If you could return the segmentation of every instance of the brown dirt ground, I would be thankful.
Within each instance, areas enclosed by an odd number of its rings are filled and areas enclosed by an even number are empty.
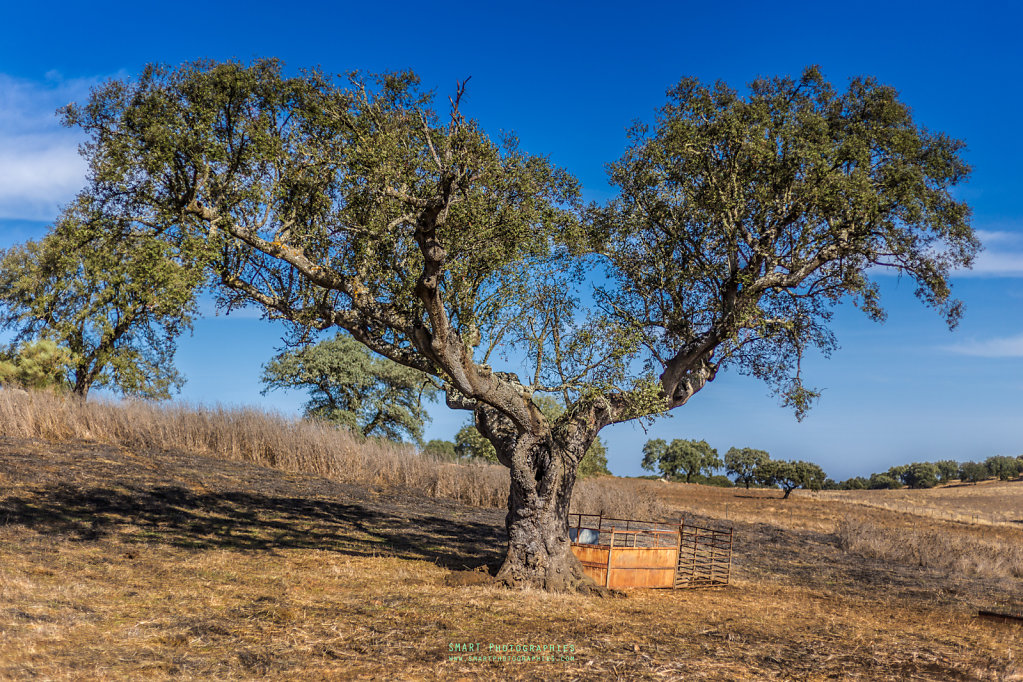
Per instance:
[[[0,440],[0,679],[133,679],[778,679],[1023,680],[1023,626],[979,620],[977,609],[1023,607],[1023,581],[943,575],[923,568],[858,557],[839,550],[830,528],[849,509],[840,502],[795,497],[788,508],[761,491],[718,491],[637,481],[636,495],[657,495],[688,515],[721,521],[724,503],[736,530],[733,586],[701,591],[633,591],[624,600],[510,591],[456,577],[459,571],[493,571],[499,563],[504,536],[502,511],[467,507],[405,491],[366,488],[239,463],[173,452],[134,452],[86,442],[57,445],[40,441]],[[472,643],[485,655],[548,655],[558,660],[468,661],[475,653],[451,650]],[[857,514],[872,514],[885,523],[916,523],[893,512],[857,506]]]

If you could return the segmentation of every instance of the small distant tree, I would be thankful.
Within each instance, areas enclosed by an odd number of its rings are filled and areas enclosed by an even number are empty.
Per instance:
[[[886,473],[875,473],[870,476],[868,485],[869,489],[877,490],[878,489],[897,489],[903,487],[902,481]]]
[[[932,488],[938,484],[939,471],[936,464],[924,462],[910,464],[902,476],[902,480],[909,488],[918,489]]]
[[[866,478],[857,476],[847,479],[839,484],[839,488],[843,490],[863,490],[868,488],[871,482]]]
[[[70,355],[67,350],[48,338],[37,341],[24,343],[19,347],[10,349],[0,354],[0,385],[37,389],[66,389],[68,366]]]
[[[597,437],[590,446],[580,463],[578,471],[581,477],[587,477],[599,475],[610,475],[611,473],[607,466],[607,450],[601,438]]]
[[[820,491],[827,477],[825,473],[821,467],[813,463],[802,461],[785,461],[783,462],[772,462],[769,468],[771,482],[781,487],[784,492],[783,499],[787,499],[795,488],[801,488]]]
[[[990,475],[1004,481],[1013,479],[1020,475],[1021,467],[1021,463],[1017,458],[997,455],[986,459],[984,464]]]
[[[460,428],[455,437],[455,449],[459,458],[468,459],[480,459],[496,463],[498,459],[496,451],[491,442],[483,436],[475,426],[470,424]]]
[[[15,331],[15,342],[49,339],[66,350],[65,381],[71,392],[84,398],[93,387],[107,387],[123,394],[165,400],[185,382],[173,365],[178,336],[191,327],[202,269],[174,257],[169,244],[134,232],[122,232],[119,223],[104,216],[86,200],[71,206],[42,241],[31,241],[0,252],[0,328]]]
[[[652,439],[643,446],[644,458],[640,466],[651,471],[657,471],[668,480],[684,479],[688,483],[692,482],[693,476],[703,474],[711,475],[714,470],[721,467],[722,463],[716,450],[705,441],[675,439],[669,444],[662,439]]]
[[[953,460],[942,460],[935,463],[938,471],[938,482],[941,484],[945,484],[957,478],[959,473],[959,463]]]
[[[743,483],[747,490],[756,479],[756,469],[771,459],[767,451],[750,448],[738,448],[732,447],[725,453],[724,464],[727,474],[734,476],[736,484]]]
[[[980,481],[985,480],[991,475],[984,463],[970,461],[962,463],[959,470],[959,477],[963,482],[976,483]]]
[[[279,389],[307,389],[310,397],[305,406],[306,415],[331,422],[358,432],[365,436],[381,436],[398,442],[407,437],[416,442],[421,442],[424,424],[430,420],[422,401],[435,399],[437,389],[425,374],[376,355],[346,334],[338,334],[334,338],[279,354],[264,366],[262,380],[265,386],[263,393]]]
[[[458,457],[455,444],[450,441],[438,439],[434,439],[429,441],[422,447],[422,453],[432,455],[440,459],[449,460],[454,460]]]

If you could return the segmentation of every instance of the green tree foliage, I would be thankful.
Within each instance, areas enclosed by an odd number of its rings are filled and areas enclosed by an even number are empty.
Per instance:
[[[331,422],[356,431],[365,436],[380,436],[399,442],[406,436],[416,442],[421,442],[424,425],[430,419],[422,401],[435,399],[437,390],[427,375],[369,352],[364,345],[342,332],[331,339],[279,354],[264,366],[262,380],[265,386],[263,393],[277,389],[307,389],[310,397],[305,407],[306,415]]]
[[[641,467],[651,471],[658,471],[664,479],[673,480],[683,479],[689,484],[695,476],[705,474],[709,476],[723,465],[716,450],[705,441],[674,439],[670,444],[662,439],[651,439],[643,447],[644,458]]]
[[[958,477],[959,469],[959,463],[953,460],[942,460],[935,463],[938,471],[938,482],[941,484],[945,484]]]
[[[910,488],[915,489],[932,488],[938,484],[939,472],[937,465],[933,463],[925,462],[920,463],[913,463],[907,467],[901,478],[902,482]]]
[[[27,342],[0,354],[0,385],[36,389],[55,389],[62,390],[67,388],[68,364],[70,356],[67,350],[50,339],[44,339],[33,342]]]
[[[812,67],[798,80],[780,78],[753,82],[748,99],[721,83],[710,87],[688,78],[669,91],[669,100],[653,128],[639,124],[632,130],[633,145],[622,160],[612,166],[612,177],[623,193],[602,215],[600,224],[619,237],[611,255],[621,276],[619,288],[607,297],[648,333],[643,340],[659,358],[677,360],[686,373],[667,362],[667,376],[685,376],[690,385],[709,379],[726,364],[768,381],[800,416],[818,394],[802,384],[799,361],[807,347],[817,347],[827,355],[835,346],[829,327],[831,304],[849,296],[874,320],[884,319],[877,286],[868,279],[866,268],[877,265],[895,268],[915,278],[922,301],[940,308],[953,325],[961,309],[949,296],[947,275],[955,262],[969,262],[978,245],[968,225],[968,208],[948,193],[970,170],[959,156],[962,143],[916,127],[894,90],[869,78],[853,80],[847,92],[839,94]],[[925,243],[950,247],[940,255],[919,250]]]
[[[185,381],[172,365],[178,336],[190,328],[201,271],[175,258],[169,245],[146,235],[123,233],[83,202],[72,207],[41,241],[31,241],[0,252],[0,328],[15,330],[15,341],[50,339],[67,350],[65,381],[73,393],[85,397],[92,387],[109,387],[127,395],[158,399],[168,398]]]
[[[821,490],[827,477],[821,467],[813,463],[802,461],[769,461],[759,467],[760,473],[758,474],[760,482],[766,485],[778,485],[784,492],[784,499],[788,499],[793,489],[800,488],[812,490]]]
[[[718,487],[734,487],[734,483],[726,475],[717,474],[713,475],[694,475],[691,482],[693,483]]]
[[[456,444],[450,441],[438,439],[432,439],[425,444],[422,449],[423,453],[432,455],[440,459],[453,461],[457,459],[458,455],[456,451]]]
[[[1023,469],[1019,460],[1013,457],[996,455],[986,459],[984,464],[991,476],[996,477],[1000,480],[1008,480],[1015,479]]]
[[[990,478],[991,474],[984,463],[970,461],[961,463],[959,471],[959,479],[964,482],[975,483]]]
[[[460,429],[455,436],[455,449],[458,457],[465,459],[480,459],[497,463],[498,459],[496,450],[492,443],[483,436],[475,426],[468,424]]]
[[[886,473],[875,473],[870,475],[868,489],[897,489],[903,487],[902,481]]]
[[[895,480],[900,482],[903,486],[907,484],[905,478],[911,466],[907,464],[905,465],[899,465],[891,467],[886,473],[886,475]]]
[[[853,477],[840,483],[839,488],[843,490],[862,490],[867,489],[870,485],[870,481],[863,477]]]
[[[969,227],[969,208],[951,192],[969,174],[960,142],[918,126],[894,89],[860,77],[839,93],[812,67],[799,78],[758,79],[744,95],[722,84],[708,86],[687,78],[671,89],[653,127],[635,126],[624,158],[610,167],[618,198],[581,216],[577,181],[543,157],[524,154],[509,136],[496,143],[461,112],[461,89],[443,116],[408,72],[341,82],[314,71],[287,78],[276,61],[251,64],[198,62],[173,69],[150,67],[133,81],[112,81],[95,90],[86,105],[67,107],[64,120],[88,135],[89,195],[123,224],[158,237],[205,267],[228,305],[252,301],[301,329],[340,327],[376,352],[443,381],[448,406],[474,411],[473,421],[510,471],[508,552],[499,576],[506,583],[552,589],[588,589],[565,535],[567,512],[580,462],[602,427],[679,408],[725,368],[765,379],[801,417],[817,394],[802,384],[800,360],[808,348],[832,350],[831,305],[847,298],[874,319],[884,318],[871,273],[886,268],[916,282],[919,297],[954,324],[961,310],[949,293],[949,272],[970,264],[979,244]],[[552,422],[530,398],[536,392],[563,396],[567,410]],[[524,362],[520,375],[494,370],[491,363],[513,350]],[[586,291],[588,268],[606,267],[597,292]],[[599,305],[581,309],[592,293]]]
[[[771,458],[766,451],[749,448],[738,448],[732,447],[725,453],[724,464],[727,474],[734,476],[736,484],[743,483],[747,490],[756,479],[756,470]]]
[[[768,459],[760,464],[755,470],[754,475],[754,483],[759,486],[768,487],[777,487],[777,479],[776,475],[783,462]]]
[[[584,477],[590,477],[600,475],[610,475],[611,473],[608,468],[607,451],[602,439],[598,436],[592,443],[580,462],[578,469],[579,476]]]

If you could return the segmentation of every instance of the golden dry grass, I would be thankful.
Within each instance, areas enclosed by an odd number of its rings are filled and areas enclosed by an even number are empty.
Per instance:
[[[786,543],[788,535],[765,539],[777,526],[739,527],[744,547],[731,588],[705,591],[634,591],[624,600],[510,591],[488,586],[452,587],[451,570],[499,561],[501,512],[330,483],[315,477],[283,474],[239,463],[175,453],[141,453],[86,443],[64,445],[6,439],[0,445],[6,478],[0,500],[0,678],[73,680],[198,679],[346,680],[350,679],[499,680],[713,679],[1023,680],[1019,657],[1023,638],[1020,627],[978,620],[970,601],[929,598],[927,574],[904,570],[901,585],[880,566],[854,562],[851,569],[882,577],[838,584],[775,570],[782,562],[769,553],[759,557],[751,545]],[[490,656],[489,645],[560,646],[570,649],[571,660],[504,660],[473,661],[454,644],[475,644]]]
[[[822,498],[883,508],[933,518],[961,521],[973,523],[1023,526],[1023,481],[1001,481],[992,480],[973,484],[956,483],[935,488],[920,490],[903,489],[893,490],[825,491],[817,494]]]
[[[643,481],[633,482],[638,493],[656,496],[664,507],[741,523],[768,523],[787,529],[832,534],[844,549],[868,557],[899,562],[939,570],[945,573],[996,578],[1023,578],[1023,527],[1017,523],[993,524],[964,511],[970,509],[1008,519],[1023,514],[1020,506],[1023,483],[1005,483],[926,490],[831,492],[794,491],[790,499],[783,499],[779,490],[730,488]],[[940,513],[942,503],[947,503],[953,512]],[[930,508],[934,513],[921,513]]]
[[[358,443],[341,433],[258,413],[128,405],[63,403],[61,397],[0,394],[0,670],[0,679],[114,680],[133,679],[708,679],[1023,680],[1023,627],[978,620],[978,608],[1021,609],[1023,588],[1016,560],[1023,536],[1018,528],[933,518],[824,495],[736,489],[608,478],[579,482],[580,511],[657,518],[697,515],[736,526],[735,579],[728,589],[692,592],[634,591],[623,600],[509,591],[489,586],[452,587],[452,571],[498,565],[503,541],[503,514],[493,499],[457,492],[466,470],[428,473],[442,464],[380,443]],[[572,660],[470,660],[450,647],[458,643],[488,645],[562,645],[572,648]],[[497,483],[473,481],[469,488],[496,489]]]
[[[58,565],[49,557],[3,551],[0,592],[6,606],[0,674],[7,678],[110,680],[133,679],[583,679],[702,679],[717,680],[794,679],[1023,679],[1017,659],[1021,640],[1012,627],[989,624],[963,614],[906,603],[896,599],[866,600],[805,591],[797,587],[740,582],[728,590],[663,593],[637,592],[625,600],[596,600],[578,596],[517,593],[491,587],[448,587],[442,582],[447,571],[429,562],[352,556],[314,550],[286,550],[269,555],[225,550],[194,552],[157,545],[131,546],[130,555],[114,543],[61,551]],[[475,644],[485,656],[507,655],[490,647],[560,645],[573,660],[510,660],[473,661],[451,645]],[[6,533],[4,547],[23,546],[27,539]]]
[[[505,467],[480,461],[451,462],[417,451],[414,447],[375,439],[363,439],[327,424],[290,418],[260,410],[94,399],[84,402],[71,396],[45,391],[0,390],[0,436],[43,439],[54,442],[89,440],[137,450],[173,449],[262,465],[290,472],[314,474],[342,482],[413,489],[431,497],[456,500],[472,506],[502,508],[507,504],[509,481]],[[581,481],[574,496],[580,511],[610,515],[638,514],[657,517],[667,513],[651,497],[640,505],[610,477]]]

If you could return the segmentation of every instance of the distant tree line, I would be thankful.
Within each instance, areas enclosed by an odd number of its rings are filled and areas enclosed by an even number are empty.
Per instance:
[[[751,448],[729,448],[722,461],[717,451],[705,441],[676,439],[669,443],[662,439],[652,439],[644,445],[642,467],[648,470],[657,471],[664,480],[698,483],[728,487],[735,485],[781,488],[786,499],[795,488],[821,490],[829,479],[821,467],[811,462],[792,460],[772,460],[768,452]],[[727,475],[714,474],[723,467]]]
[[[676,439],[669,443],[662,439],[651,439],[644,445],[642,466],[665,480],[709,485],[781,488],[787,498],[794,489],[837,490],[893,489],[907,487],[914,489],[930,488],[956,480],[971,484],[990,479],[1013,480],[1023,475],[1023,455],[1016,457],[996,455],[981,462],[945,460],[934,462],[919,462],[892,467],[884,472],[874,473],[867,477],[858,476],[839,482],[829,479],[821,467],[811,462],[792,460],[772,460],[767,451],[751,448],[730,448],[722,459],[706,441]],[[725,469],[725,475],[715,473]]]
[[[1023,472],[1023,455],[1016,457],[997,455],[989,457],[982,462],[973,461],[959,462],[952,460],[943,460],[935,462],[920,462],[892,467],[885,472],[871,474],[869,477],[854,477],[840,483],[829,484],[828,489],[858,490],[865,489],[895,489],[905,487],[916,489],[930,488],[957,480],[966,483],[976,483],[987,479],[1012,480],[1018,478]]]

